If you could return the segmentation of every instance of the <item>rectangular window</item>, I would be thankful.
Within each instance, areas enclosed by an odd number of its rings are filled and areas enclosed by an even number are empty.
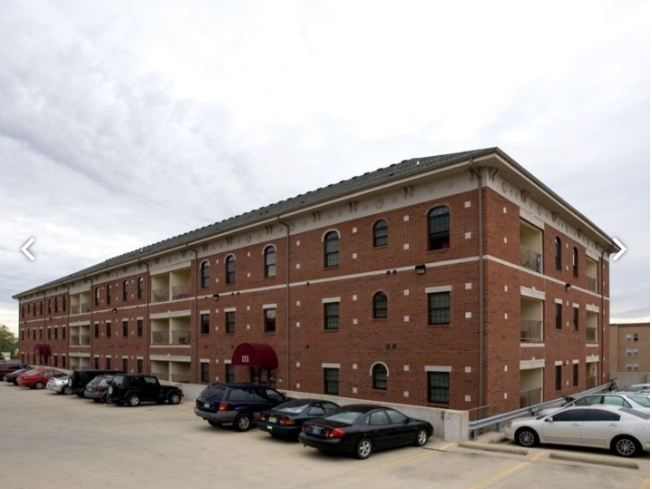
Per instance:
[[[324,304],[324,330],[339,330],[339,302],[329,302]]]
[[[99,305],[100,301],[100,291],[99,287],[96,287],[95,290],[95,297],[94,299],[95,305]]]
[[[227,311],[225,314],[225,329],[226,333],[235,333],[235,311]]]
[[[574,331],[578,331],[579,329],[579,309],[578,307],[574,307],[573,310],[573,325]]]
[[[276,308],[264,308],[264,332],[276,332]]]
[[[638,356],[639,352],[639,349],[637,348],[632,348],[630,349],[626,349],[626,356]]]
[[[62,339],[66,340],[66,328],[64,325],[62,328]]]
[[[54,330],[54,338],[55,340],[58,339],[58,327],[55,327]]]
[[[562,389],[562,366],[560,365],[556,365],[555,368],[555,390],[558,390],[557,391]]]
[[[206,313],[202,314],[201,313],[200,319],[201,317],[201,334],[208,334],[210,330],[210,314]]]
[[[450,372],[427,372],[428,392],[428,402],[443,404],[449,404],[450,400]]]
[[[126,373],[129,373],[128,366],[128,358],[123,358],[122,361],[122,371]]]
[[[579,384],[579,364],[575,363],[574,365],[573,363],[573,386],[577,387]]]
[[[137,359],[137,373],[144,373],[144,363],[143,359]]]
[[[112,359],[110,357],[106,357],[105,361],[106,367],[107,370],[111,370],[112,366]]]
[[[235,381],[235,369],[234,365],[230,364],[225,364],[225,381],[228,383],[234,383]]]
[[[94,336],[95,338],[99,338],[99,323],[95,323],[94,326]]]
[[[142,299],[144,295],[144,280],[141,276],[138,280],[137,298],[140,299]]]
[[[204,383],[208,383],[209,381],[209,370],[210,364],[207,362],[202,362],[201,365],[201,382]]]
[[[123,320],[122,323],[122,336],[124,337],[128,337],[128,322],[127,320]]]
[[[47,338],[50,339],[51,339],[51,330],[52,329],[48,328],[47,333]]]
[[[432,325],[443,324],[450,324],[450,292],[446,291],[447,292],[428,293],[428,324]]]
[[[94,357],[94,367],[97,371],[100,367],[99,366],[99,357]]]
[[[144,333],[144,320],[142,319],[138,319],[137,322],[137,335],[138,337],[142,337]]]
[[[324,378],[324,393],[332,395],[339,395],[339,368],[323,368]]]
[[[560,303],[555,303],[555,325],[556,329],[562,329],[562,304]]]
[[[106,330],[106,337],[109,338],[111,337],[111,322],[106,322],[105,328]]]
[[[637,334],[627,334],[625,338],[627,342],[638,342],[638,339],[639,335]]]
[[[128,299],[128,282],[126,279],[123,283],[123,290],[122,299],[123,301],[127,301]]]

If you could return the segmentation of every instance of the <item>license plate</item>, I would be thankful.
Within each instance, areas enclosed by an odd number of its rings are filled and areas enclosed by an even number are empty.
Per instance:
[[[271,423],[275,423],[277,421],[277,417],[273,416],[270,416],[269,418],[269,422]]]
[[[268,425],[267,428],[268,430],[272,430],[273,428],[273,427]]]
[[[314,434],[319,435],[322,433],[322,429],[321,428],[316,426],[312,426],[311,428],[311,432]]]
[[[208,409],[209,407],[210,409],[210,403],[204,403],[204,408]]]

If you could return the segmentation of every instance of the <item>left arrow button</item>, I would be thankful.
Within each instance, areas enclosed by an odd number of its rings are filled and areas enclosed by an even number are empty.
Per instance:
[[[32,245],[34,243],[35,239],[36,238],[31,238],[21,247],[21,251],[32,261],[36,258],[28,251],[28,247]]]

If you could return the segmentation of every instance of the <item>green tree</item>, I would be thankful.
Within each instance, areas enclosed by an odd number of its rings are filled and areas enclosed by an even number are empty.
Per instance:
[[[18,339],[14,333],[4,324],[0,326],[0,352],[9,352],[13,355],[18,347]]]

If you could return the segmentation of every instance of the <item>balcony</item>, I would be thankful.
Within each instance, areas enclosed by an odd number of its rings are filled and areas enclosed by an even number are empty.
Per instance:
[[[541,403],[542,401],[542,388],[539,387],[525,391],[520,392],[520,407],[523,408]]]
[[[190,343],[191,335],[189,330],[174,330],[170,332],[166,331],[156,331],[152,332],[151,345],[189,345]]]
[[[80,312],[82,313],[86,313],[90,312],[90,303],[86,302],[87,303],[83,303],[79,304]]]
[[[71,305],[70,308],[70,314],[73,315],[80,314],[81,312],[80,305]]]
[[[190,284],[186,284],[172,287],[172,300],[175,300],[189,298],[191,297]]]
[[[597,328],[587,328],[586,331],[586,342],[592,344],[598,343],[597,342]]]
[[[526,247],[521,245],[520,248],[520,264],[525,267],[534,271],[540,273],[542,272],[541,259],[541,254]]]
[[[161,289],[153,290],[152,293],[152,302],[156,303],[157,302],[165,302],[170,300],[170,296],[169,289],[165,288],[167,289]]]
[[[520,341],[523,343],[543,343],[542,325],[542,321],[538,320],[525,319],[521,319],[520,334]]]

